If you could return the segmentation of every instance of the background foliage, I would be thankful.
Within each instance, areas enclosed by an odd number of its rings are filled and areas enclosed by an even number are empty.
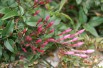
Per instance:
[[[94,38],[97,37],[103,37],[103,4],[103,0],[67,0],[54,0],[50,2],[46,3],[46,0],[43,0],[44,2],[45,3],[36,4],[35,6],[35,1],[33,0],[0,0],[0,62],[10,62],[16,60],[17,60],[21,57],[19,56],[25,55],[27,56],[22,50],[19,38],[18,37],[18,33],[23,31],[26,27],[26,29],[31,31],[36,30],[37,27],[36,24],[40,17],[41,18],[46,19],[46,16],[50,15],[50,21],[54,21],[55,22],[53,26],[54,28],[55,26],[55,32],[54,34],[49,36],[50,35],[45,35],[45,37],[43,38],[53,37],[57,38],[56,34],[57,34],[66,29],[69,27],[73,29],[74,30],[73,33],[81,29],[85,29],[86,30],[80,37],[84,38],[84,36],[87,36]],[[40,55],[38,54],[34,55],[29,55],[27,59],[30,60],[40,58]],[[36,16],[34,16],[34,13],[38,10],[40,10],[40,13]],[[52,50],[53,46],[52,48],[51,46],[47,48],[49,48]],[[94,42],[93,41],[91,45],[93,45]],[[38,1],[42,2],[42,0],[41,0]],[[86,43],[89,41],[85,41]],[[101,43],[101,47],[102,45],[103,43]],[[96,43],[97,47],[98,47],[99,43],[98,46]],[[87,38],[85,40],[89,38],[85,37]],[[86,44],[87,46],[89,45],[87,44]],[[52,45],[51,43],[50,45]],[[64,59],[65,61],[65,58]]]

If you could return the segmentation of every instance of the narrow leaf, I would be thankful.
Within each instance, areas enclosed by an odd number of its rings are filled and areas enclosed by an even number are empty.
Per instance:
[[[92,26],[96,27],[97,26],[103,23],[103,18],[101,17],[93,17],[88,23]]]
[[[12,52],[14,52],[14,50],[12,46],[10,44],[8,40],[4,41],[4,44],[7,49]]]
[[[0,44],[0,59],[2,55],[2,46]]]
[[[89,32],[93,35],[97,37],[99,37],[99,36],[94,27],[88,24],[85,24],[83,27]]]
[[[2,31],[2,35],[5,36],[11,35],[9,34],[12,33],[14,28],[14,21],[10,22],[8,22],[6,28]]]
[[[82,1],[83,0],[76,0],[77,4],[80,4]]]
[[[18,16],[18,15],[17,11],[11,11],[7,13],[2,17],[2,20],[5,20],[12,17],[17,16]]]

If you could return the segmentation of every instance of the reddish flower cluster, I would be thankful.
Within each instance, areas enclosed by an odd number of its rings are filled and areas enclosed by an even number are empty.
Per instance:
[[[25,29],[21,32],[21,36],[19,37],[21,40],[21,45],[22,49],[24,52],[28,52],[27,49],[27,48],[31,48],[32,51],[35,55],[37,52],[44,53],[45,50],[44,49],[47,44],[52,41],[53,43],[53,39],[51,38],[48,39],[47,37],[46,40],[44,36],[44,38],[37,38],[40,37],[42,35],[47,34],[45,35],[49,34],[54,33],[54,29],[52,28],[51,28],[54,23],[53,21],[49,22],[48,22],[50,18],[49,14],[47,17],[46,15],[46,17],[43,21],[43,18],[40,18],[37,22],[36,27],[37,25],[37,29],[36,30],[32,30],[30,33],[27,29]],[[35,16],[38,14],[39,14],[40,11],[38,10],[34,13],[34,17]],[[43,22],[42,24],[40,23]]]
[[[65,30],[59,34],[55,36],[57,36],[61,37],[57,39],[52,38],[52,36],[48,37],[50,38],[45,38],[45,35],[50,35],[48,34],[54,33],[54,28],[52,28],[54,23],[54,21],[50,21],[49,23],[50,16],[49,15],[47,16],[46,17],[43,21],[43,18],[40,18],[37,22],[36,27],[37,25],[37,29],[30,31],[32,32],[28,31],[26,30],[28,29],[24,29],[22,32],[23,35],[22,36],[24,40],[25,41],[21,41],[22,45],[21,43],[22,47],[21,45],[23,51],[26,52],[28,51],[25,49],[30,48],[31,48],[32,51],[35,55],[37,52],[44,53],[45,49],[44,51],[45,47],[50,43],[48,42],[57,43],[58,43],[65,46],[72,47],[79,47],[84,44],[84,42],[80,42],[77,37],[79,35],[85,31],[84,29],[78,31],[74,34],[70,34],[70,32],[73,30],[69,28],[66,30]],[[86,57],[88,56],[84,53],[90,53],[90,50],[82,51],[77,50],[73,51],[65,52],[63,53],[66,54],[78,56],[82,57]],[[38,9],[38,11],[34,13],[34,17],[36,14],[39,14]],[[65,41],[67,40],[69,39],[69,41]],[[76,53],[79,52],[80,54]],[[92,50],[91,54],[93,52]],[[82,52],[84,54],[81,54]],[[59,36],[64,36],[62,37]]]

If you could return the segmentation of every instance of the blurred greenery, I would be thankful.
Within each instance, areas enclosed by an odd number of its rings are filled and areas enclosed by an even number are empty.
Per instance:
[[[41,18],[45,21],[46,18],[49,14],[50,18],[48,22],[54,21],[53,29],[55,26],[55,32],[52,34],[47,35],[47,34],[42,35],[42,34],[38,37],[36,37],[36,39],[33,36],[34,41],[37,40],[39,38],[47,39],[52,37],[57,39],[58,38],[57,35],[58,34],[64,30],[68,28],[72,28],[74,33],[81,29],[85,29],[85,32],[79,37],[81,38],[85,38],[81,41],[83,41],[86,43],[89,41],[84,41],[89,38],[90,41],[90,38],[99,38],[103,37],[103,0],[51,0],[51,2],[47,2],[50,0],[37,0],[38,2],[38,3],[33,0],[0,0],[0,62],[9,62],[19,60],[20,56],[22,55],[26,55],[26,59],[27,58],[30,60],[34,61],[38,59],[39,59],[42,54],[39,53],[35,55],[34,54],[32,55],[30,51],[31,51],[29,47],[28,50],[30,53],[29,54],[30,56],[28,57],[27,53],[24,53],[21,47],[24,46],[19,43],[24,40],[24,36],[25,34],[19,39],[18,33],[22,32],[25,28],[28,30],[28,36],[32,31],[36,31],[37,27],[37,21]],[[50,43],[47,48],[47,51],[44,52],[48,52],[48,50],[52,50],[52,45],[57,45],[57,49],[60,45],[58,44],[54,44]],[[67,56],[63,58],[65,62],[69,62],[73,63],[70,61],[75,60],[77,63],[79,61],[74,58],[70,60],[69,58],[67,61]],[[40,13],[35,16],[34,17],[34,13],[38,10],[40,10]],[[97,45],[99,45],[97,41],[96,44],[94,44],[95,40],[94,42],[93,40],[91,45],[95,45],[98,47],[100,47]],[[85,44],[89,49],[88,44]],[[101,46],[103,46],[103,43],[101,43]],[[39,22],[42,23],[44,23],[43,22]],[[49,30],[52,28],[48,29]],[[86,38],[83,37],[85,36]],[[25,44],[27,43],[26,41]],[[69,57],[71,58],[70,55]],[[86,37],[87,36],[89,37]]]

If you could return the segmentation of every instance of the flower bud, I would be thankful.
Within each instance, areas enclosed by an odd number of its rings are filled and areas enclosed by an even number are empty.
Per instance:
[[[53,21],[49,23],[46,27],[47,28],[51,27],[54,23]]]
[[[46,42],[45,42],[40,46],[43,48],[48,44],[47,40]]]
[[[73,29],[68,28],[68,29],[57,35],[59,35],[59,36],[67,33],[71,31]]]
[[[75,53],[72,51],[66,51],[68,52],[64,52],[64,54],[69,55],[73,55]]]
[[[46,20],[47,22],[50,18],[49,14],[47,17],[46,15]]]
[[[36,25],[38,25],[42,20],[42,18],[40,18],[37,23]]]
[[[40,39],[38,39],[35,43],[37,44],[43,41]]]
[[[26,52],[28,51],[24,48],[21,49],[25,52]]]
[[[21,32],[23,32],[23,34],[27,32],[27,30],[25,29]]]
[[[40,10],[37,10],[34,14],[34,16],[38,15],[40,12]]]
[[[32,38],[30,36],[26,36],[25,40],[28,42],[32,41]]]

